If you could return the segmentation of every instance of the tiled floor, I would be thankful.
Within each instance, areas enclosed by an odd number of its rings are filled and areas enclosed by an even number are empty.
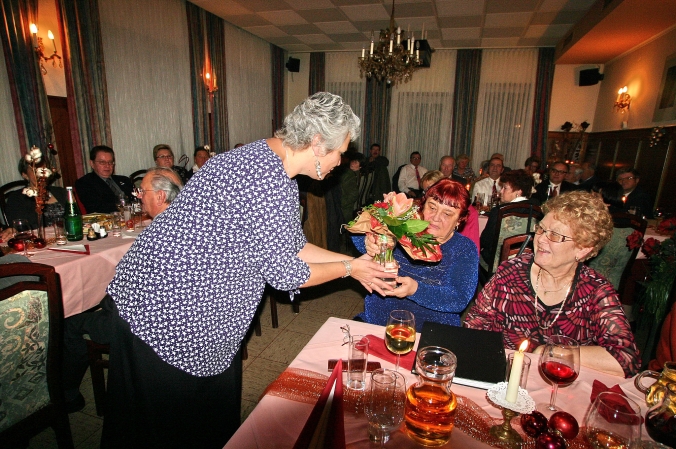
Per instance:
[[[262,332],[262,336],[249,335],[248,346],[249,358],[244,362],[242,412],[242,421],[246,418],[256,405],[259,397],[267,386],[271,382],[284,370],[326,320],[330,316],[350,318],[363,310],[363,298],[366,291],[355,281],[349,279],[335,281],[322,286],[306,289],[295,298],[300,299],[300,313],[294,314],[289,303],[278,303],[279,328],[271,328],[271,318],[269,304],[265,303],[260,313]],[[80,390],[88,402],[83,410],[69,416],[76,449],[99,448],[103,419],[96,416],[90,376],[88,371]],[[57,448],[53,430],[48,429],[31,439],[29,448]]]

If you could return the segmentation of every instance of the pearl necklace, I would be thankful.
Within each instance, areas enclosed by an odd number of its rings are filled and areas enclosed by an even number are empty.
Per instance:
[[[547,326],[543,326],[540,322],[537,313],[537,303],[539,286],[542,268],[540,268],[536,279],[536,283],[535,290],[536,294],[534,298],[534,311],[536,323],[537,323],[539,328],[543,330],[547,330],[552,327],[559,317],[566,303],[575,276],[571,280],[567,287],[568,287],[565,294],[564,300],[559,309],[552,322]],[[554,291],[560,291],[563,287],[560,289]],[[545,289],[545,295],[547,292]]]

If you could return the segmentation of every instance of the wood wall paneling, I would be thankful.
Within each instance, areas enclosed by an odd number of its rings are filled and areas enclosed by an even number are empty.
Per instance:
[[[70,130],[67,97],[48,96],[48,99],[58,154],[58,159],[62,177],[63,186],[73,186],[77,178]]]

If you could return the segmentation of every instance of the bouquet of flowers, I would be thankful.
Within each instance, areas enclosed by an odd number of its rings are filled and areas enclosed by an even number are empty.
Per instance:
[[[667,235],[672,234],[676,231],[676,217],[664,219],[657,227],[657,232],[663,235]]]
[[[346,229],[351,232],[361,234],[371,232],[398,240],[403,248],[413,259],[431,262],[438,262],[442,256],[440,247],[432,235],[424,232],[430,223],[421,219],[418,207],[413,203],[413,199],[407,198],[405,194],[391,192],[384,195],[383,201],[364,207],[355,220],[346,225]],[[390,259],[392,249],[388,249]]]
[[[34,145],[29,152],[25,155],[25,159],[31,167],[36,180],[36,186],[29,186],[23,189],[22,193],[29,197],[35,197],[36,201],[36,211],[39,217],[41,215],[45,204],[49,198],[49,194],[47,190],[48,182],[49,178],[54,175],[56,170],[52,166],[51,161],[47,157],[45,166],[39,167],[43,161],[43,155],[41,149]]]

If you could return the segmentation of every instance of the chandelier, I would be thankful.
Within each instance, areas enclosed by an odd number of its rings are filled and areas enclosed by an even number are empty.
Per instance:
[[[385,81],[389,84],[396,84],[402,82],[407,82],[411,79],[413,72],[419,69],[422,64],[420,57],[420,42],[415,41],[413,34],[407,40],[400,27],[395,28],[394,11],[394,0],[393,0],[389,28],[381,30],[378,42],[374,42],[374,35],[372,31],[369,54],[362,48],[362,55],[358,59],[361,77],[365,76],[370,79],[374,75],[379,82]]]

